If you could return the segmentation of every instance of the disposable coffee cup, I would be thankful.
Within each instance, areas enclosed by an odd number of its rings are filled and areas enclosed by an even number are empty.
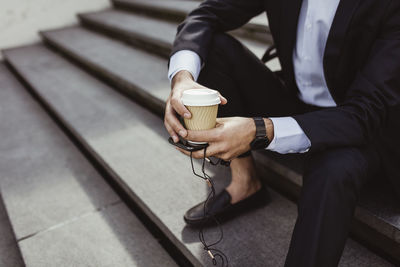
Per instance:
[[[218,111],[218,105],[221,103],[219,95],[216,90],[206,89],[191,89],[183,92],[181,100],[182,102],[191,113],[191,119],[184,118],[184,122],[186,129],[191,130],[206,130],[210,129],[215,128],[216,124],[216,119]],[[207,144],[207,142],[195,142],[188,140],[188,143],[194,145]]]

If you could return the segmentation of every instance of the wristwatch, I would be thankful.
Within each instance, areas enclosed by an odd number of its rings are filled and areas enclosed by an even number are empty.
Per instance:
[[[265,148],[269,146],[270,141],[267,136],[265,123],[263,118],[259,117],[254,117],[253,119],[255,123],[256,127],[256,136],[254,140],[250,143],[250,146],[252,150],[264,149]]]

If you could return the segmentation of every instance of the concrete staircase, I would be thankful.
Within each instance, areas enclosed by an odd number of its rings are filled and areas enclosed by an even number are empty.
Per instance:
[[[189,160],[169,145],[162,121],[165,101],[169,93],[169,83],[166,77],[168,56],[178,23],[199,1],[178,1],[114,0],[114,9],[79,15],[82,25],[42,32],[43,43],[3,51],[5,64],[0,65],[0,131],[1,137],[0,185],[5,208],[4,212],[5,226],[0,226],[10,237],[7,249],[13,248],[18,259],[18,248],[22,256],[18,264],[32,266],[213,266],[198,240],[198,231],[184,225],[182,215],[187,209],[205,198],[208,187],[192,175]],[[283,266],[297,212],[295,202],[301,187],[301,173],[302,159],[298,156],[283,157],[275,154],[261,152],[256,155],[259,167],[270,187],[273,201],[267,206],[250,212],[224,225],[224,240],[219,247],[227,254],[231,266]],[[340,266],[391,266],[400,262],[400,207],[389,187],[384,185],[371,185],[366,188],[353,222],[352,234],[347,243]],[[272,40],[263,15],[252,20],[241,29],[231,32],[260,57]],[[229,182],[229,169],[222,167],[209,167],[208,171],[215,179],[219,191]],[[279,70],[279,63],[276,59],[268,64],[272,69]],[[211,238],[218,233],[218,229],[211,228],[208,234]]]

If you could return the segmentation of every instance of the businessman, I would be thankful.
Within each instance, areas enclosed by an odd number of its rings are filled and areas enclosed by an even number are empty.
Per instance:
[[[336,266],[340,259],[348,234],[351,221],[361,188],[366,181],[386,175],[400,193],[400,154],[400,0],[205,0],[179,25],[169,64],[169,74],[172,90],[165,109],[165,126],[174,141],[178,142],[178,135],[193,141],[207,141],[210,145],[207,150],[207,156],[214,156],[231,161],[232,179],[231,184],[211,201],[207,207],[208,212],[220,216],[265,204],[266,192],[258,177],[250,150],[265,149],[284,154],[291,153],[307,153],[307,158],[301,195],[298,204],[298,215],[286,261],[286,266]],[[259,59],[235,39],[225,33],[241,26],[265,10],[282,69],[280,74],[271,72]],[[180,98],[184,90],[204,87],[216,89],[220,92],[222,105],[219,111],[219,118],[215,129],[204,131],[187,131],[179,122],[177,115],[190,118],[191,114],[181,103]],[[184,216],[186,223],[195,225],[205,221],[201,203],[187,211]],[[195,152],[193,157],[203,157],[203,151]]]

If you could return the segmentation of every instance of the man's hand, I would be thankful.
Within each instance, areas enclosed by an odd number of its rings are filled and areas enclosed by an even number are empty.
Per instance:
[[[208,142],[209,144],[206,151],[206,157],[213,156],[227,161],[235,158],[250,149],[250,143],[254,140],[256,133],[256,129],[254,121],[252,118],[237,117],[230,117],[228,118],[218,118],[216,128],[202,131],[188,131],[187,139],[191,141],[204,142]],[[267,135],[272,141],[273,135],[273,127],[272,123],[269,119],[265,119],[267,130]],[[193,158],[203,158],[204,154],[203,149],[192,153]],[[190,156],[190,152],[177,148],[179,150],[185,154]]]
[[[230,117],[228,118],[218,118],[216,128],[202,131],[188,131],[187,139],[191,141],[204,142],[208,142],[209,144],[206,151],[206,157],[213,156],[228,161],[249,150],[251,141],[255,138],[256,128],[252,118],[236,117]],[[194,158],[203,158],[204,154],[204,150],[202,150],[191,153]],[[182,152],[187,155],[191,155],[189,152],[179,149]]]
[[[178,120],[177,115],[178,114],[183,117],[190,118],[191,114],[187,108],[181,103],[181,98],[183,91],[190,89],[202,89],[207,88],[195,82],[190,72],[184,70],[179,72],[173,77],[171,85],[172,89],[170,95],[167,100],[166,105],[164,121],[164,124],[168,132],[173,139],[175,143],[179,141],[178,134],[186,139],[187,136],[187,131]],[[224,97],[220,95],[221,100],[221,104],[225,104],[228,102]]]

